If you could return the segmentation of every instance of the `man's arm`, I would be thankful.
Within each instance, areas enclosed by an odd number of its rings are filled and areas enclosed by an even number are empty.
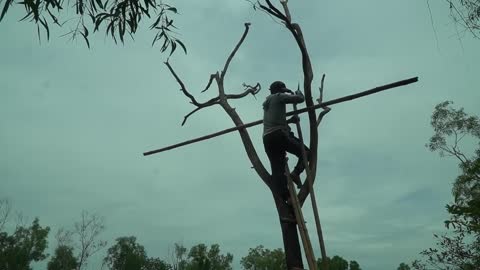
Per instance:
[[[300,103],[304,102],[305,99],[303,94],[301,91],[297,90],[296,92],[295,90],[295,94],[286,94],[284,93],[280,94],[281,101],[286,104],[293,104]]]

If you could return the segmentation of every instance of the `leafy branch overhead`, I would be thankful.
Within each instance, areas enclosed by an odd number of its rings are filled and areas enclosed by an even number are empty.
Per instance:
[[[70,30],[62,36],[69,36],[72,40],[79,37],[84,39],[90,49],[90,33],[99,31],[103,26],[105,29],[105,34],[113,39],[115,43],[120,42],[124,44],[126,33],[133,39],[133,35],[136,33],[141,22],[150,20],[152,23],[149,28],[155,32],[152,44],[161,43],[160,50],[163,52],[170,48],[170,56],[175,51],[178,44],[186,54],[187,51],[185,45],[176,36],[174,21],[172,16],[178,13],[176,8],[159,0],[116,0],[112,1],[108,0],[73,0],[76,2],[71,6],[69,1],[59,0],[25,0],[21,1],[7,0],[0,0],[0,4],[4,2],[0,15],[0,23],[13,5],[23,6],[24,15],[19,21],[27,21],[35,24],[37,28],[37,32],[40,40],[41,32],[40,28],[44,30],[48,41],[50,38],[50,28],[52,24],[62,28],[66,27]],[[65,18],[70,7],[73,7],[75,16],[72,18]]]

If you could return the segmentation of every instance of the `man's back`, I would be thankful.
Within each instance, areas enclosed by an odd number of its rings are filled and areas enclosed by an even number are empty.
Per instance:
[[[282,129],[288,131],[289,129],[286,119],[286,104],[295,103],[300,103],[304,101],[304,95],[300,92],[298,92],[294,95],[287,94],[283,93],[277,93],[269,95],[266,100],[263,104],[264,114],[263,120],[264,124],[264,129],[263,136],[277,130]]]

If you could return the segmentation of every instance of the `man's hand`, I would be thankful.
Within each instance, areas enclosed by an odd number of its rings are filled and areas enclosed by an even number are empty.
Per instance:
[[[296,90],[295,93],[297,95],[303,96],[303,94],[300,90]]]
[[[289,119],[287,121],[288,124],[292,123],[296,123],[300,121],[300,118],[296,115],[294,115]]]

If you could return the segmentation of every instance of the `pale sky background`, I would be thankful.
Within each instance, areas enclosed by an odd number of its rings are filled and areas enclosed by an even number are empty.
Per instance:
[[[143,157],[143,152],[231,127],[233,123],[219,107],[209,108],[193,115],[184,127],[180,126],[183,116],[193,109],[164,65],[165,55],[150,46],[153,32],[143,32],[122,47],[98,33],[89,51],[81,40],[72,43],[58,37],[64,30],[54,32],[51,41],[39,44],[34,25],[16,22],[21,16],[15,6],[0,26],[0,198],[9,198],[15,209],[31,219],[38,216],[42,224],[51,226],[49,252],[53,252],[55,231],[62,226],[70,227],[84,209],[105,216],[106,231],[101,236],[111,245],[116,237],[134,235],[151,256],[166,258],[175,241],[189,247],[198,243],[219,243],[222,251],[234,254],[234,269],[240,269],[239,259],[259,243],[269,248],[282,247],[280,228],[270,192],[252,169],[237,133],[153,156]],[[302,25],[315,70],[314,87],[318,88],[322,72],[326,73],[325,96],[327,100],[419,75],[419,83],[334,106],[322,124],[320,132],[318,175],[315,186],[328,254],[358,261],[364,270],[395,270],[400,263],[414,260],[422,249],[432,246],[434,233],[443,231],[444,207],[451,199],[451,184],[459,172],[456,160],[440,157],[423,147],[432,133],[429,122],[434,105],[450,99],[471,114],[480,115],[479,73],[480,41],[466,35],[460,40],[448,14],[448,7],[441,1],[431,1],[434,24],[438,37],[437,43],[426,3],[422,0],[316,1],[290,0],[293,19]],[[180,11],[176,24],[189,51],[188,55],[176,54],[170,61],[192,92],[203,101],[215,96],[216,87],[200,95],[210,74],[222,68],[227,56],[242,34],[245,22],[252,22],[251,31],[231,65],[225,84],[229,94],[242,91],[241,83],[260,83],[264,87],[255,100],[252,96],[233,103],[246,123],[262,117],[261,105],[272,80],[283,80],[293,89],[302,78],[299,51],[289,32],[243,0],[171,1]],[[254,127],[249,131],[265,165],[269,168],[261,140],[261,127]],[[315,229],[309,201],[304,209],[313,241]],[[106,250],[91,261],[88,269],[99,269],[99,258],[104,256]],[[46,263],[39,263],[33,269],[45,269]],[[315,254],[319,256],[318,244],[315,240]]]

